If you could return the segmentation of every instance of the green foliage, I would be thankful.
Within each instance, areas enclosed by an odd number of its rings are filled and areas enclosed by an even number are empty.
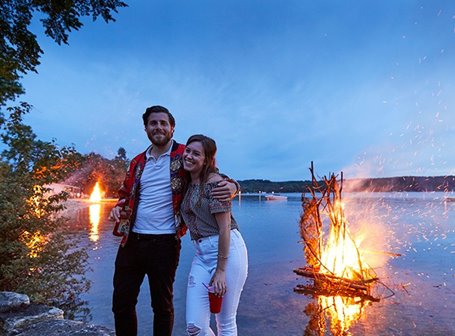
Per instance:
[[[51,195],[46,185],[63,180],[69,172],[74,172],[84,159],[73,147],[59,148],[54,141],[48,142],[38,140],[30,126],[23,124],[23,115],[29,112],[31,107],[26,103],[3,109],[25,91],[20,82],[22,76],[31,71],[35,72],[43,52],[37,41],[36,36],[29,28],[34,16],[38,15],[44,28],[44,33],[59,44],[68,42],[68,35],[71,31],[80,29],[83,25],[80,19],[88,16],[95,20],[100,16],[106,22],[115,21],[112,15],[118,8],[127,6],[124,2],[117,0],[64,0],[60,1],[48,0],[1,0],[0,5],[0,137],[3,144],[0,156],[0,289],[27,293],[33,301],[61,304],[73,301],[79,293],[87,289],[89,284],[84,276],[87,266],[87,253],[77,248],[76,242],[69,241],[64,231],[67,222],[57,214],[63,207],[62,203],[66,198],[66,194]],[[118,164],[124,163],[125,155],[119,152]]]
[[[1,140],[6,146],[0,156],[0,290],[15,291],[28,294],[35,302],[59,304],[74,300],[77,295],[88,288],[89,284],[84,275],[87,268],[87,255],[85,251],[76,247],[75,242],[68,240],[64,231],[66,224],[65,220],[57,215],[63,208],[62,202],[67,198],[64,193],[51,195],[45,185],[63,179],[68,171],[73,171],[77,165],[78,155],[72,147],[58,148],[54,142],[44,142],[37,139],[31,128],[23,123],[23,115],[29,112],[30,106],[24,103],[17,107],[9,109],[9,117],[5,119],[0,111],[0,117],[4,121],[0,128]]]
[[[31,71],[36,71],[36,67],[40,64],[39,59],[43,52],[38,43],[35,35],[29,29],[33,16],[39,13],[40,20],[45,30],[45,34],[58,43],[68,43],[68,34],[73,30],[79,30],[83,25],[79,18],[88,16],[95,20],[101,16],[104,22],[115,21],[112,15],[119,8],[127,6],[124,2],[117,0],[74,0],[70,1],[38,0],[34,1],[14,0],[1,0],[0,5],[0,108],[9,100],[13,100],[24,91],[20,81],[22,75]]]

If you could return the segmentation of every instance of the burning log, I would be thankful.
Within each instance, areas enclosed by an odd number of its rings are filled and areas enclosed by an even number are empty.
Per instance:
[[[300,268],[294,270],[295,273],[299,275],[315,279],[319,281],[338,282],[343,285],[355,287],[361,289],[366,289],[367,285],[371,283],[379,280],[379,278],[374,278],[363,280],[354,280],[343,278],[338,277],[330,274],[326,274],[314,271],[313,269],[306,267]]]
[[[315,176],[312,162],[310,169],[312,177],[312,183],[308,190],[311,197],[302,197],[303,212],[300,219],[300,234],[304,244],[304,254],[309,267],[300,268],[293,270],[297,274],[314,280],[312,285],[298,285],[294,290],[299,293],[336,296],[340,295],[345,296],[358,297],[366,300],[375,301],[380,301],[371,295],[371,287],[378,279],[374,271],[363,259],[356,242],[348,228],[348,222],[345,217],[341,195],[343,184],[343,173],[339,181],[335,175],[331,174],[329,178],[324,177],[320,183]]]
[[[380,299],[368,294],[366,294],[361,290],[349,290],[343,289],[337,290],[335,295],[333,290],[323,289],[316,289],[313,287],[308,285],[304,285],[298,284],[294,289],[295,293],[310,295],[326,296],[328,297],[332,296],[347,297],[355,297],[359,298],[359,302],[362,301],[380,302]]]

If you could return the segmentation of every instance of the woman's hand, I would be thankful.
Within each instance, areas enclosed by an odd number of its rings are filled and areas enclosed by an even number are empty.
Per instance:
[[[210,284],[213,288],[215,293],[219,296],[224,296],[227,290],[226,283],[226,278],[225,271],[219,270],[217,269],[210,282]]]

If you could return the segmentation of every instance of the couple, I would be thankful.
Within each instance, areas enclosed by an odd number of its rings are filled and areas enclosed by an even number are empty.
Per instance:
[[[163,106],[148,107],[142,117],[146,133],[152,145],[132,160],[125,179],[119,191],[119,200],[109,217],[116,222],[114,234],[123,236],[115,262],[113,305],[116,335],[137,335],[137,322],[135,308],[141,284],[146,274],[149,282],[154,319],[154,336],[171,336],[174,318],[173,299],[173,285],[181,247],[180,237],[185,234],[187,225],[196,250],[188,280],[186,311],[187,335],[215,335],[209,326],[210,316],[207,286],[212,286],[216,294],[223,297],[221,312],[216,315],[218,335],[237,335],[236,314],[241,292],[247,276],[247,251],[237,224],[231,214],[231,198],[238,190],[238,183],[219,174],[215,164],[216,144],[212,139],[202,135],[193,135],[188,140],[186,146],[175,142],[172,138],[175,126],[174,116]]]

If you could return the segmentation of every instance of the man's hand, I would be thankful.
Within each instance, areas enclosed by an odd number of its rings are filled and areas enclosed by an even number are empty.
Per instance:
[[[211,192],[212,197],[213,197],[221,201],[228,201],[235,197],[236,191],[237,193],[237,188],[236,184],[225,180],[221,180],[217,185],[217,187],[213,188]]]
[[[109,220],[116,222],[119,222],[120,220],[120,210],[123,209],[119,206],[115,206],[111,211],[109,216]]]

